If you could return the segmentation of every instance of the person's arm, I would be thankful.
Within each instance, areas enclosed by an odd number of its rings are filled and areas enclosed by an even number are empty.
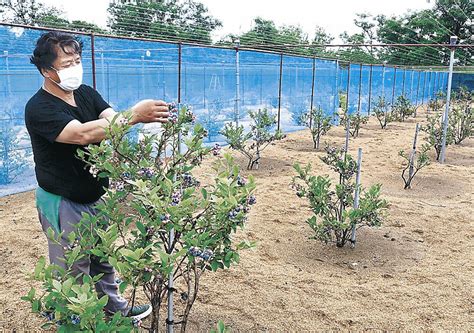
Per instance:
[[[61,143],[81,145],[84,146],[93,143],[97,143],[105,139],[106,133],[105,128],[108,127],[115,116],[116,112],[113,109],[109,108],[101,112],[100,119],[83,123],[77,120],[73,120],[68,123],[57,137],[55,141]],[[169,115],[168,106],[164,101],[156,100],[143,100],[132,107],[131,111],[132,115],[129,124],[133,125],[139,123],[146,123],[157,122],[166,123]],[[116,120],[117,123],[121,123],[120,120],[125,119],[121,114]]]

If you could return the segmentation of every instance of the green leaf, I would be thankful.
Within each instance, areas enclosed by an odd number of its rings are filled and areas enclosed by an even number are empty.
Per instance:
[[[125,281],[124,280],[121,284],[120,282],[119,289],[120,293],[122,293],[122,295],[125,291],[128,285],[129,284]]]
[[[34,271],[34,275],[36,279],[38,279],[42,270],[44,269],[46,261],[45,262],[45,257],[41,256],[39,259]]]
[[[53,323],[49,322],[45,323],[44,323],[39,327],[44,330],[48,330],[52,327]]]
[[[107,304],[109,297],[108,299],[108,295],[104,295],[104,296],[100,298],[97,304],[97,306],[100,306],[100,308],[106,307],[104,306]]]
[[[33,301],[32,300],[34,299],[36,292],[35,288],[31,287],[31,288],[27,295],[25,300]]]
[[[61,283],[57,280],[52,280],[53,287],[59,292],[61,292],[62,288],[62,287]]]
[[[203,196],[203,199],[206,200],[207,200],[208,196],[208,193],[206,189],[204,187],[203,189],[202,187],[201,192]]]
[[[38,300],[34,300],[32,303],[32,310],[35,314],[36,313],[40,311],[40,301]]]
[[[142,234],[146,234],[146,230],[144,224],[139,221],[137,221],[136,224],[137,227]]]
[[[217,270],[219,267],[219,263],[216,261],[212,261],[210,264],[212,271],[217,271]]]

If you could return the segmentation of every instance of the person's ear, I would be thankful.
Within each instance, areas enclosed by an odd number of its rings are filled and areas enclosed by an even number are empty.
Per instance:
[[[47,69],[41,69],[41,75],[42,73],[43,77],[47,77],[48,79],[50,77],[49,70]]]

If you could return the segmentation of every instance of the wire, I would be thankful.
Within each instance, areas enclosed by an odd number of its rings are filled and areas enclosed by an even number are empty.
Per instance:
[[[348,58],[346,57],[345,59],[353,60],[355,58]],[[279,46],[278,51],[281,51],[281,47],[280,48]],[[271,49],[275,50],[275,48],[268,48]],[[282,38],[279,40],[283,39],[285,38]],[[307,55],[306,53],[305,55]]]
[[[264,47],[271,50],[275,50],[282,51],[282,49],[288,51],[288,48],[287,48],[283,46],[280,46],[276,48]],[[289,36],[284,37],[282,36],[277,36],[279,37],[274,39],[274,40],[281,41],[285,40],[288,41]],[[209,32],[208,30],[204,30],[197,27],[193,27],[194,30],[201,31],[205,31],[206,33],[210,33]],[[348,56],[344,55],[344,59],[352,60],[355,58]],[[439,62],[439,59],[435,58],[432,55],[431,58],[434,61]],[[162,28],[157,30],[159,31],[163,31],[163,30],[168,32],[168,29]],[[301,53],[307,56],[309,55],[305,52],[292,52],[295,53]],[[260,39],[266,41],[267,41],[265,36]],[[136,20],[137,16],[133,15],[129,17],[135,18]],[[147,31],[148,35],[155,35],[157,34],[152,34],[148,32]],[[127,25],[131,27],[137,27],[134,25]],[[202,43],[202,40],[195,40],[197,41],[201,41]],[[428,55],[425,57],[424,58],[428,58]],[[177,37],[173,36],[171,37],[175,38]],[[135,6],[138,7],[140,6]],[[143,8],[145,7],[140,7]],[[310,45],[312,44],[307,44]],[[323,58],[325,57],[320,57]],[[397,57],[400,58],[402,57]]]
[[[469,16],[467,15],[459,4],[458,1],[454,0],[454,2],[458,7],[467,19],[469,21],[473,20],[472,19],[472,16]]]

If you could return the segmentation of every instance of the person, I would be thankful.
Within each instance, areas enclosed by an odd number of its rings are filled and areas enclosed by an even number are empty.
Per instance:
[[[52,227],[56,235],[61,235],[59,244],[48,239],[49,259],[53,263],[65,268],[64,254],[69,243],[67,237],[81,219],[83,213],[96,214],[96,206],[108,185],[108,178],[93,178],[86,163],[77,158],[77,150],[89,145],[98,143],[105,139],[106,133],[105,129],[117,114],[96,90],[82,83],[83,69],[81,61],[83,41],[69,34],[55,31],[42,34],[38,40],[30,60],[37,68],[44,79],[43,85],[27,103],[25,109],[25,123],[31,139],[37,181],[39,186],[36,192],[36,204],[42,229],[45,233]],[[151,313],[152,309],[150,305],[138,305],[130,308],[127,302],[119,293],[114,269],[108,262],[101,262],[92,256],[75,262],[71,269],[73,274],[78,275],[82,273],[91,275],[104,274],[95,287],[99,296],[108,295],[108,302],[104,309],[107,313],[112,314],[119,311],[137,320],[145,317]],[[132,107],[129,124],[158,122],[165,123],[169,115],[167,103],[162,100],[142,100]],[[121,113],[118,120],[126,118]]]

